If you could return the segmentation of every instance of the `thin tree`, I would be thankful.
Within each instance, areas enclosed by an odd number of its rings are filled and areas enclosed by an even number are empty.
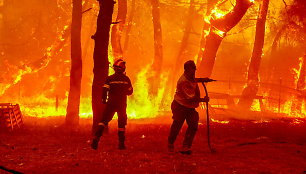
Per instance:
[[[111,38],[112,52],[114,56],[115,59],[123,58],[123,52],[121,44],[121,40],[126,19],[127,9],[127,0],[118,0],[118,10],[116,22],[118,24],[113,25],[112,28]]]
[[[205,46],[204,51],[201,58],[200,59],[199,66],[198,75],[202,77],[210,77],[212,73],[213,68],[217,51],[221,43],[227,32],[231,30],[241,19],[245,14],[248,9],[252,4],[253,3],[249,0],[236,0],[236,3],[232,11],[224,15],[225,16],[218,17],[214,11],[213,10],[210,16],[212,17],[209,19],[210,27],[205,38]],[[204,48],[199,48],[202,49]]]
[[[98,122],[101,117],[104,107],[102,103],[102,90],[105,80],[108,75],[109,65],[108,56],[109,34],[110,30],[110,26],[112,22],[112,18],[113,10],[115,2],[112,0],[98,0],[100,5],[99,14],[97,20],[97,28],[96,33],[91,37],[94,39],[95,43],[93,56],[94,62],[93,74],[94,73],[92,88],[92,100],[93,120],[92,131],[95,132]]]
[[[80,98],[81,90],[82,68],[82,59],[81,40],[81,36],[82,14],[82,0],[73,0],[72,20],[71,29],[71,59],[70,82],[70,89],[68,97],[68,101],[66,117],[66,125],[73,126],[77,126],[79,123],[79,112]]]
[[[127,51],[128,49],[129,38],[131,29],[133,25],[133,21],[136,9],[136,0],[132,0],[130,10],[130,12],[127,25],[125,35],[124,46],[124,50]]]
[[[301,91],[306,90],[306,55],[304,55],[301,60],[302,61],[301,66],[299,77],[297,83],[297,85],[296,89]]]
[[[257,94],[259,86],[259,72],[262,56],[262,51],[264,44],[265,28],[266,18],[268,10],[269,2],[271,0],[263,0],[263,1],[260,7],[257,19],[256,28],[256,32],[254,46],[251,58],[251,61],[248,70],[248,74],[247,85],[243,90],[242,95],[239,101],[238,105],[246,109],[248,109],[251,107],[253,100]]]
[[[176,58],[174,59],[176,60],[173,68],[172,73],[169,74],[169,78],[167,79],[170,79],[168,83],[169,87],[171,84],[171,87],[166,89],[168,94],[173,94],[175,89],[176,81],[180,71],[178,71],[183,63],[184,59],[186,56],[189,38],[192,30],[192,24],[194,17],[195,13],[196,13],[194,0],[190,0],[190,3],[188,13],[186,16],[184,31],[180,47]],[[191,59],[190,57],[187,59]]]
[[[157,90],[159,86],[161,71],[161,69],[163,61],[163,55],[162,36],[162,30],[160,20],[160,5],[159,0],[149,0],[151,1],[152,9],[152,15],[154,34],[154,57],[152,65],[152,68],[150,72],[152,74],[151,78],[155,80],[151,80],[151,89],[150,87],[151,94],[155,95],[157,94]]]

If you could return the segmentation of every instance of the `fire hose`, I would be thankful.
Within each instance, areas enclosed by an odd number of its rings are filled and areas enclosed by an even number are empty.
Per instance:
[[[207,139],[208,147],[211,152],[211,153],[215,153],[217,151],[211,147],[210,134],[210,120],[208,106],[208,102],[210,101],[205,101],[206,105],[206,109],[207,121]],[[205,83],[210,82],[217,81],[209,78],[195,78],[195,80],[197,83],[201,83],[204,89],[206,95],[208,98],[208,93]]]

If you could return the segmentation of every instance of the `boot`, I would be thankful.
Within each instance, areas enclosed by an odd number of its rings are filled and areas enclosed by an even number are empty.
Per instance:
[[[100,123],[99,124],[97,128],[97,132],[96,130],[94,137],[92,141],[91,148],[95,150],[97,150],[99,141],[101,136],[102,136],[104,128],[104,124]]]
[[[168,152],[174,152],[174,144],[168,143]]]
[[[183,147],[181,151],[179,151],[179,152],[184,155],[191,155],[192,153],[192,152],[191,148],[184,146]]]
[[[97,150],[99,141],[99,138],[98,137],[94,137],[92,141],[91,148],[95,150]]]
[[[118,135],[119,143],[118,148],[119,150],[123,150],[126,149],[125,145],[124,141],[125,143],[125,131],[118,131]]]

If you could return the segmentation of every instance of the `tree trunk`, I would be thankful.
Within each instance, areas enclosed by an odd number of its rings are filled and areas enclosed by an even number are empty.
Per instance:
[[[115,59],[123,58],[123,52],[121,44],[121,39],[125,23],[126,19],[127,9],[127,0],[118,0],[118,12],[116,22],[120,22],[119,23],[112,26],[111,42],[112,48],[112,52],[114,56]]]
[[[128,25],[127,25],[125,34],[124,47],[125,53],[128,49],[129,38],[130,34],[131,28],[133,25],[133,20],[135,12],[136,6],[136,0],[132,0],[131,8],[129,17],[128,21]]]
[[[251,60],[248,71],[248,80],[247,85],[244,89],[241,97],[238,104],[243,108],[246,109],[250,109],[251,106],[254,98],[256,96],[259,86],[259,71],[262,55],[262,51],[264,43],[265,29],[265,25],[267,13],[268,12],[269,0],[263,0],[263,2],[261,6],[259,11],[260,11],[257,18],[256,31],[254,46],[252,55]]]
[[[1,43],[4,42],[5,35],[4,34],[4,22],[3,22],[6,17],[6,14],[4,12],[5,0],[3,0],[2,3],[1,5],[0,3],[0,38],[2,38],[1,41]],[[0,52],[4,52],[3,46],[1,44],[0,47]],[[1,95],[1,90],[0,92],[0,97]],[[0,78],[1,80],[1,75]]]
[[[195,13],[194,0],[190,0],[190,5],[189,9],[188,14],[186,17],[186,21],[185,28],[183,36],[179,50],[176,60],[174,71],[182,67],[181,65],[184,63],[183,57],[184,59],[187,50],[186,49],[188,46],[188,42],[191,30],[192,30],[192,27],[193,17]],[[188,61],[190,59],[189,57]]]
[[[160,20],[160,7],[159,0],[151,0],[152,8],[152,16],[154,32],[154,57],[151,72],[150,70],[152,80],[149,81],[153,82],[151,84],[150,90],[151,94],[156,95],[158,90],[160,81],[161,69],[163,61],[163,55],[162,36],[162,32]]]
[[[71,59],[70,82],[70,89],[68,99],[67,111],[66,116],[66,125],[68,125],[74,127],[78,125],[79,123],[79,113],[80,97],[81,89],[82,67],[82,59],[81,40],[81,36],[82,14],[82,0],[73,0],[72,20],[71,29]]]
[[[297,83],[297,90],[306,92],[306,54],[305,54],[302,59],[302,63],[300,72],[299,77]]]
[[[104,107],[102,103],[102,90],[105,80],[108,75],[108,69],[109,65],[108,56],[109,34],[110,30],[110,26],[112,22],[113,7],[115,2],[112,0],[100,0],[99,2],[100,6],[99,13],[97,20],[97,29],[95,35],[91,37],[94,39],[95,43],[93,56],[94,62],[93,74],[94,73],[92,88],[92,102],[93,118],[93,122],[92,131],[95,132],[98,123],[100,118],[101,118]]]
[[[204,51],[202,55],[198,72],[198,76],[203,77],[210,77],[212,73],[213,68],[217,51],[220,45],[222,40],[225,36],[227,32],[231,30],[241,19],[244,15],[252,3],[248,0],[236,0],[236,4],[232,11],[220,18],[215,17],[214,18],[212,13],[212,17],[209,21],[211,25],[210,26],[210,30],[208,35],[206,36],[205,47]]]
[[[197,58],[197,64],[201,64],[200,63],[202,60],[205,48],[206,40],[206,36],[207,36],[209,32],[210,24],[209,19],[208,19],[211,14],[211,12],[213,8],[216,4],[219,1],[217,0],[208,0],[207,3],[207,9],[204,19],[205,17],[204,24],[202,30],[201,36],[200,47]]]
[[[302,93],[297,97],[296,109],[295,107],[295,109],[299,112],[303,113],[303,103],[305,103],[306,97],[306,53],[302,58],[302,63],[299,76],[297,83],[297,85],[296,89]]]
[[[168,80],[169,78],[168,86],[170,86],[171,87],[166,89],[167,93],[165,94],[171,94],[171,96],[174,92],[176,84],[176,81],[178,78],[181,69],[183,71],[182,66],[184,62],[184,57],[186,57],[187,50],[190,33],[192,29],[192,23],[194,18],[195,12],[194,0],[190,0],[190,4],[187,16],[186,15],[186,20],[185,27],[182,40],[181,43],[175,63],[171,73],[169,75]],[[166,95],[163,100],[165,100]],[[189,58],[188,60],[191,59],[193,58]]]

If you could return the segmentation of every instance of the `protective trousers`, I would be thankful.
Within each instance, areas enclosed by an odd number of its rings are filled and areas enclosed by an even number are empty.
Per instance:
[[[112,119],[115,113],[116,112],[117,112],[118,118],[118,134],[119,142],[124,142],[125,138],[124,134],[125,130],[125,127],[127,123],[126,104],[125,102],[117,102],[119,101],[113,102],[109,101],[106,106],[101,120],[98,125],[97,132],[96,130],[95,136],[96,138],[100,138],[102,135],[105,127]]]
[[[199,115],[197,111],[193,108],[188,108],[181,105],[174,100],[171,105],[171,107],[173,115],[173,122],[171,126],[169,135],[168,139],[168,143],[170,144],[174,144],[174,143],[185,120],[186,120],[188,127],[186,131],[183,143],[183,147],[190,148],[191,148],[193,140],[197,131],[198,127]]]

